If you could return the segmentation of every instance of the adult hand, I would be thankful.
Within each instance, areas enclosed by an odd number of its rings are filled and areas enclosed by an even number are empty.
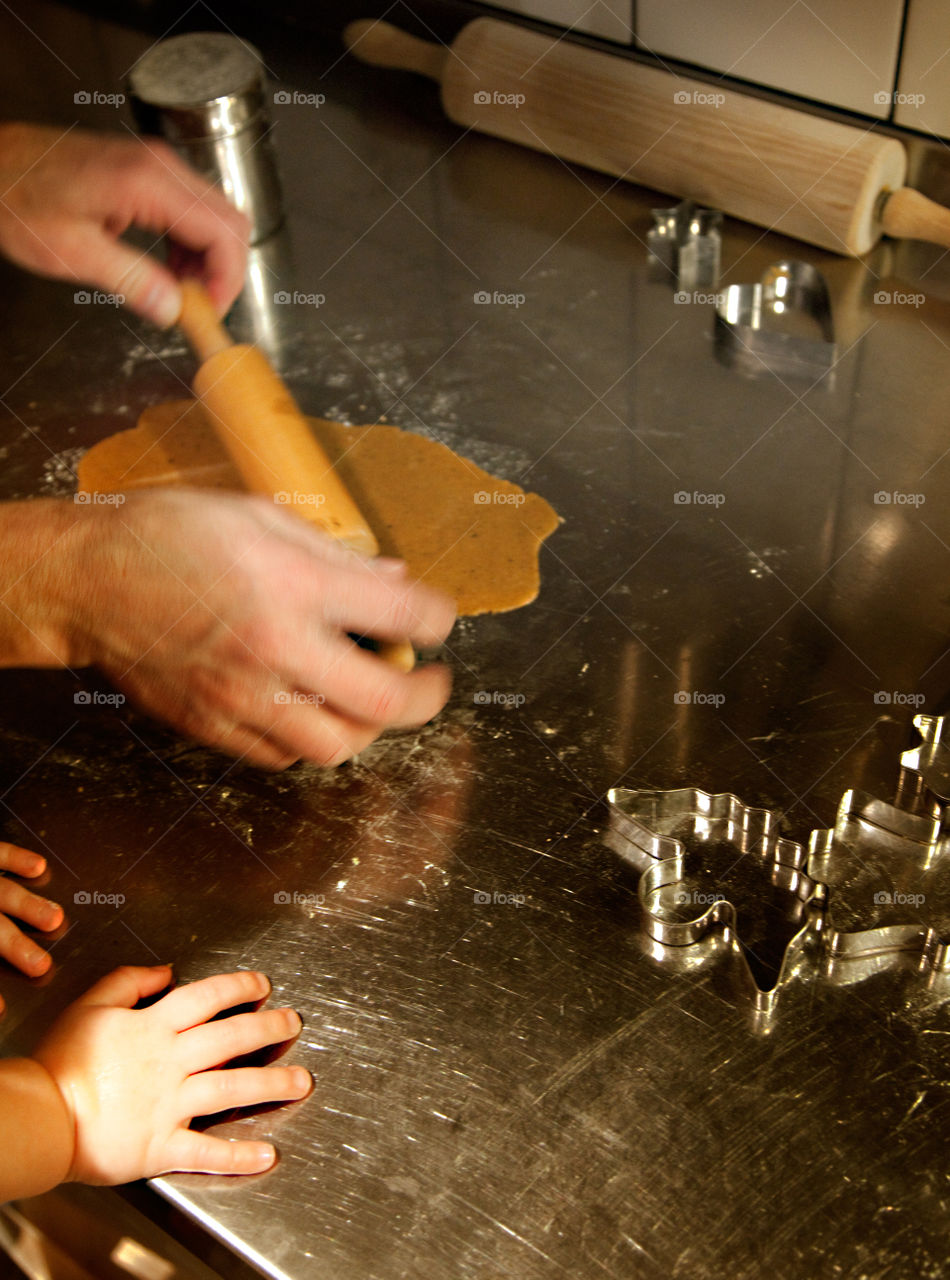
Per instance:
[[[68,618],[67,662],[71,666],[96,665],[137,704],[198,741],[267,767],[282,768],[300,757],[329,766],[355,755],[388,727],[418,726],[435,716],[447,700],[450,683],[446,668],[434,663],[406,673],[353,644],[350,633],[429,648],[444,641],[455,619],[454,604],[446,597],[410,580],[400,562],[364,560],[265,498],[171,489],[132,492],[119,507],[78,508],[88,515],[60,545],[60,612]]]
[[[133,1005],[167,986],[172,975],[169,965],[150,968],[124,967],[105,977],[65,1011],[31,1056],[52,1077],[64,1102],[75,1139],[67,1179],[107,1186],[174,1171],[243,1174],[265,1171],[277,1158],[272,1144],[253,1141],[229,1141],[189,1129],[192,1119],[233,1108],[306,1097],[313,1082],[305,1068],[272,1066],[216,1069],[231,1059],[295,1037],[301,1026],[299,1016],[291,1009],[259,1010],[209,1022],[225,1010],[264,999],[271,990],[267,978],[260,973],[240,972],[206,978],[174,990],[146,1009],[136,1010]]]
[[[132,310],[164,327],[174,324],[180,312],[180,293],[175,277],[150,254],[140,252],[119,238],[130,227],[143,228],[159,237],[166,233],[203,260],[202,279],[222,315],[242,289],[250,227],[246,218],[163,142],[77,129],[66,130],[22,124],[0,125],[0,250],[18,264],[40,274],[85,283],[110,294],[121,295]]]

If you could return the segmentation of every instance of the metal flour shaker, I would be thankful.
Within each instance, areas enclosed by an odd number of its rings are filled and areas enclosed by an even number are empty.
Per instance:
[[[130,104],[140,132],[162,136],[198,171],[222,188],[228,199],[251,219],[251,244],[262,242],[278,228],[283,218],[280,187],[265,108],[263,63],[257,48],[235,36],[222,33],[190,33],[171,37],[152,46],[131,69],[128,78]]]

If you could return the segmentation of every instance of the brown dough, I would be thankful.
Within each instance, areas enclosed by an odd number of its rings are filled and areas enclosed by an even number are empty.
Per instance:
[[[493,476],[435,441],[388,425],[352,427],[312,417],[309,422],[378,539],[382,554],[405,559],[411,575],[453,596],[462,615],[511,610],[536,599],[540,585],[538,555],[541,542],[558,526],[559,516],[543,498]],[[241,481],[197,401],[180,399],[145,409],[136,428],[109,437],[92,447],[78,462],[79,490],[112,492],[166,484],[241,490]]]

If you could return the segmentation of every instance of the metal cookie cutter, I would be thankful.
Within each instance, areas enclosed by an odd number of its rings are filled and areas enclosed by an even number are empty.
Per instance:
[[[647,931],[659,946],[653,950],[657,959],[673,959],[668,949],[688,947],[718,936],[722,945],[743,957],[755,1013],[767,1023],[782,985],[817,948],[826,889],[806,873],[807,856],[802,846],[779,835],[777,813],[747,806],[732,793],[709,794],[698,789],[647,792],[616,788],[607,793],[611,817],[607,844],[642,873],[637,889]],[[717,847],[725,853],[723,869],[732,881],[756,882],[743,910],[755,912],[755,900],[764,905],[763,884],[770,884],[772,896],[783,899],[783,924],[787,939],[771,982],[761,982],[763,967],[748,944],[736,906],[713,879],[707,888],[696,888],[695,857],[698,845],[704,846],[699,861],[704,861]],[[717,951],[713,945],[699,963]]]
[[[809,967],[837,984],[851,984],[883,969],[911,963],[930,986],[950,993],[950,837],[945,832],[946,816],[939,805],[929,813],[914,813],[850,789],[841,798],[834,828],[812,830],[807,850],[777,833],[778,813],[750,807],[729,792],[713,795],[694,789],[648,792],[616,788],[607,793],[611,821],[606,843],[642,873],[637,889],[647,931],[656,944],[651,953],[662,962],[675,959],[676,950],[703,944],[707,950],[691,967],[697,967],[716,952],[715,937],[746,961],[758,1029],[768,1030],[781,988]],[[759,863],[759,893],[763,872],[796,908],[785,916],[800,923],[786,943],[772,984],[764,984],[734,903],[719,888],[712,892],[688,888],[697,879],[688,856],[703,844],[703,859],[718,845],[725,846],[728,878],[733,886],[745,858]],[[929,731],[940,737],[931,717],[918,717]]]
[[[720,293],[715,316],[715,351],[720,362],[749,376],[760,376],[767,371],[780,377],[805,377],[816,381],[824,378],[829,386],[837,356],[829,292],[823,275],[811,264],[800,260],[788,259],[771,264],[759,282],[730,285]],[[810,336],[817,329],[822,337]]]
[[[654,224],[647,237],[651,274],[674,281],[678,290],[715,289],[718,283],[720,271],[722,211],[699,208],[692,200],[686,200],[670,209],[651,209]]]
[[[943,814],[915,814],[851,789],[841,797],[834,828],[812,831],[809,842],[808,873],[828,886],[829,909],[825,921],[825,972],[838,982],[855,982],[909,955],[930,984],[950,972],[950,937],[945,930],[950,921],[950,841],[942,834]]]

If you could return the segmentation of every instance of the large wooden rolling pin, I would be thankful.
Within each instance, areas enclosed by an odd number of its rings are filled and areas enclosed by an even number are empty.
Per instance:
[[[369,63],[421,72],[440,82],[445,112],[458,123],[724,212],[842,254],[859,255],[869,250],[882,233],[950,245],[950,211],[903,185],[908,161],[900,141],[706,83],[490,18],[479,18],[464,27],[449,47],[430,44],[382,22],[361,20],[348,25],[343,37],[354,55]]]
[[[365,557],[379,555],[378,541],[311,431],[294,400],[259,348],[244,344],[234,344],[222,325],[204,288],[194,280],[182,281],[182,310],[178,321],[201,363],[192,385],[218,435],[249,491],[268,495]],[[379,644],[378,654],[402,670],[412,669],[415,659],[411,644]]]

